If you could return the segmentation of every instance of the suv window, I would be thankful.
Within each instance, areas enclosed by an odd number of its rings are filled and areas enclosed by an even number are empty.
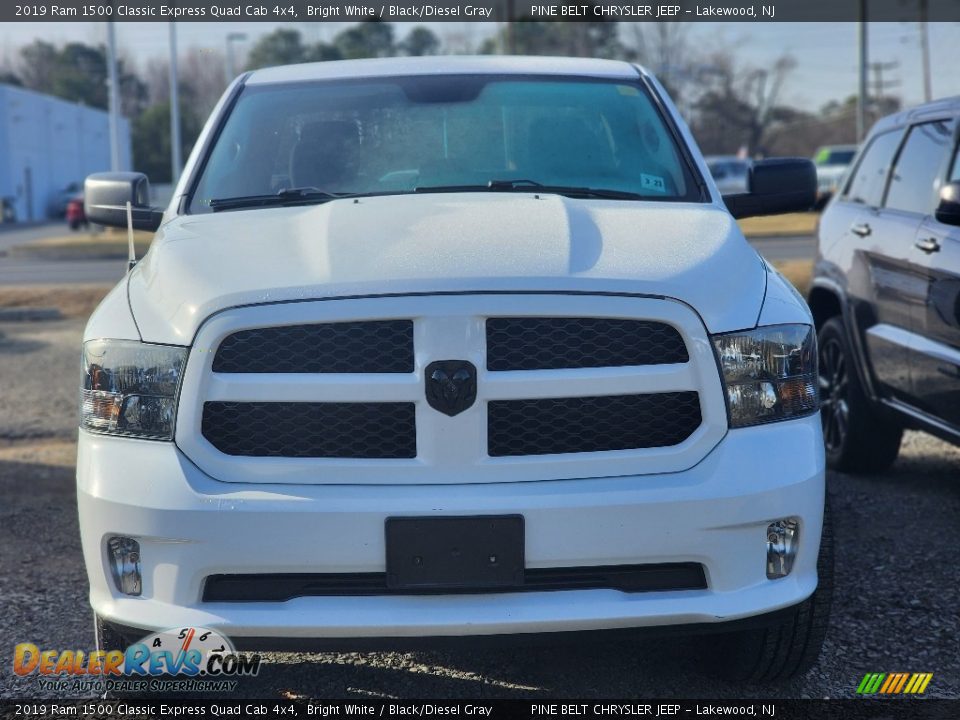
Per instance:
[[[953,121],[942,120],[913,126],[897,160],[891,179],[886,202],[888,208],[928,215],[933,210],[941,172],[953,137]]]
[[[882,203],[887,174],[902,135],[902,131],[896,130],[877,135],[869,144],[847,188],[845,196],[847,200],[875,207]]]
[[[520,186],[544,185],[614,190],[658,200],[700,200],[699,188],[669,128],[640,82],[525,76],[456,76],[451,75],[306,82],[245,87],[205,163],[191,203],[191,212],[209,212],[211,200],[275,193],[284,189],[309,187],[344,195],[422,193],[464,186],[486,189],[490,180],[517,181]]]
[[[954,155],[952,166],[947,178],[947,182],[955,182],[960,181],[960,147],[958,147]]]

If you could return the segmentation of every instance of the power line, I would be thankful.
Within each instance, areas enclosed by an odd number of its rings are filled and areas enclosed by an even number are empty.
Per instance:
[[[884,79],[884,73],[898,68],[900,64],[898,61],[894,61],[884,62],[877,61],[869,63],[869,68],[873,74],[873,78],[871,82],[871,91],[870,96],[878,101],[884,98],[886,90],[895,88],[900,86],[900,80],[896,79]]]

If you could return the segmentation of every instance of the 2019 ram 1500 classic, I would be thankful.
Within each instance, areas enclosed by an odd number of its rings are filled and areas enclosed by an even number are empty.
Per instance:
[[[792,287],[747,244],[733,218],[810,207],[816,178],[810,161],[787,159],[754,163],[748,193],[720,197],[692,137],[661,85],[643,69],[627,63],[580,58],[448,58],[332,62],[265,69],[238,77],[213,111],[165,211],[149,207],[146,177],[133,173],[95,175],[86,181],[85,202],[91,222],[157,231],[151,247],[91,317],[84,339],[78,474],[80,525],[100,648],[119,647],[142,635],[171,628],[212,628],[243,648],[370,646],[449,638],[652,628],[721,633],[705,645],[731,676],[775,679],[800,672],[817,658],[829,610],[830,554],[824,519],[824,453],[818,406],[816,338],[808,308]]]

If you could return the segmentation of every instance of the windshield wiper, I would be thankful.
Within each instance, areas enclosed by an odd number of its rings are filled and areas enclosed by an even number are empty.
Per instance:
[[[598,188],[579,187],[558,185],[546,185],[529,179],[507,180],[498,180],[494,179],[483,185],[418,186],[413,191],[419,193],[470,192],[509,192],[513,191],[528,192],[537,192],[575,197],[630,200],[663,199],[663,196],[645,195],[627,191]]]
[[[281,206],[287,206],[301,204],[315,204],[345,197],[353,196],[350,194],[343,194],[326,191],[313,187],[284,188],[275,194],[243,196],[238,197],[214,199],[210,201],[209,205],[214,212],[224,210],[258,207]]]
[[[540,188],[544,187],[542,183],[528,179],[492,179],[487,182],[487,187],[492,190],[507,190],[518,189],[524,187],[533,187]]]

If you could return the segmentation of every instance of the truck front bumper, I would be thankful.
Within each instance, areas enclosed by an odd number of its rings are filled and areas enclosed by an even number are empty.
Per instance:
[[[723,623],[765,614],[800,603],[814,592],[824,498],[824,464],[819,416],[731,431],[706,458],[689,470],[668,474],[536,482],[428,485],[370,485],[251,485],[219,482],[201,472],[172,444],[79,433],[78,500],[83,548],[94,612],[114,625],[151,631],[190,626],[213,628],[236,640],[274,638],[283,646],[320,639],[422,638],[559,632]],[[631,593],[608,589],[461,594],[298,597],[280,602],[205,602],[202,598],[206,577],[223,574],[317,573],[383,573],[385,569],[384,521],[389,516],[500,515],[524,515],[526,567],[547,568],[675,563],[701,563],[706,577],[705,589]],[[799,547],[792,573],[774,581],[766,576],[766,527],[782,517],[799,520]],[[109,568],[107,544],[112,536],[132,537],[141,544],[142,595],[125,596],[116,589]]]

